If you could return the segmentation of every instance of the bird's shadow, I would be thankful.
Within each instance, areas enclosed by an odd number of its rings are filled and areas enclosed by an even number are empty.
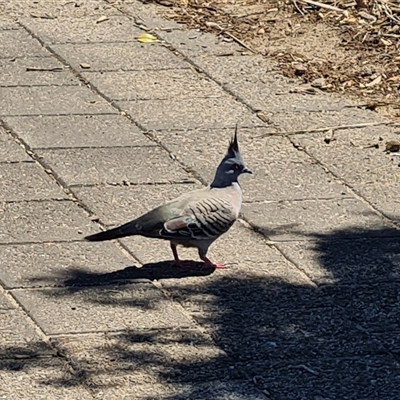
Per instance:
[[[164,279],[178,279],[197,276],[207,276],[212,274],[215,270],[204,265],[204,263],[192,261],[188,267],[173,266],[171,261],[161,261],[163,262],[149,263],[139,267],[134,265],[128,266],[126,268],[110,272],[103,273],[90,271],[79,268],[69,269],[63,280],[63,286],[67,288],[86,286],[103,286],[115,284],[124,284],[143,281],[154,281]],[[39,277],[38,280],[42,281],[43,279]]]

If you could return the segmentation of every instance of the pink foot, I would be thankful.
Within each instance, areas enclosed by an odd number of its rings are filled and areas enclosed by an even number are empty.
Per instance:
[[[217,263],[218,264],[209,263],[205,263],[206,266],[211,268],[220,269],[227,269],[227,266],[226,265]]]

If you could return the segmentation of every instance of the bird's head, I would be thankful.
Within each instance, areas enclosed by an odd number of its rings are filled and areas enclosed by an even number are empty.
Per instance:
[[[252,174],[252,171],[245,164],[239,150],[239,147],[237,138],[238,126],[236,125],[234,137],[232,139],[229,144],[228,150],[225,156],[219,165],[217,169],[215,177],[213,183],[210,185],[213,187],[224,187],[232,185],[232,183],[237,182],[238,177],[243,173],[247,173]]]

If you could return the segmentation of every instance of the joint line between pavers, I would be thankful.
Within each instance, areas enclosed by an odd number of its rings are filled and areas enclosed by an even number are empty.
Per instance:
[[[88,183],[82,184],[72,184],[68,186],[71,190],[78,188],[83,188],[104,187],[109,186],[114,187],[137,186],[151,186],[174,185],[189,185],[198,184],[199,182],[193,179],[194,180],[177,181],[173,180],[169,181],[153,182],[130,182],[126,180],[119,182],[107,182],[87,184]]]
[[[335,197],[312,197],[298,198],[287,200],[289,199],[273,200],[256,200],[252,201],[246,200],[243,201],[243,204],[278,204],[294,202],[313,201],[321,201],[344,200],[352,200],[355,198],[351,196],[342,195],[342,196],[339,195]]]
[[[50,201],[55,202],[72,202],[73,200],[71,199],[59,197],[48,197],[46,198],[39,199],[19,200],[3,200],[2,203],[5,204],[13,204],[32,203],[45,203]]]
[[[53,113],[46,114],[40,113],[42,114],[0,114],[0,118],[4,118],[23,117],[28,117],[32,118],[37,117],[44,117],[42,116],[50,117],[71,116],[86,116],[107,115],[112,115],[112,116],[116,115],[116,113],[108,112],[103,112],[95,113],[91,112],[89,113],[63,113],[51,114]]]
[[[42,241],[24,241],[20,242],[16,241],[12,242],[0,242],[0,246],[14,246],[25,245],[46,244],[66,244],[77,243],[81,243],[84,241],[82,240],[76,239],[73,239],[69,240],[56,240],[48,241],[50,240]]]
[[[37,150],[68,150],[75,149],[73,150],[95,149],[122,149],[126,148],[130,149],[139,148],[152,148],[157,147],[156,144],[146,144],[144,145],[126,145],[104,146],[76,146],[70,147],[72,146],[48,147],[32,147],[32,149]]]

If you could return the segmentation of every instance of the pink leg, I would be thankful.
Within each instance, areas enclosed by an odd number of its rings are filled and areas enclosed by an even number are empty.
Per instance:
[[[217,269],[226,269],[227,267],[223,264],[215,264],[210,261],[205,255],[200,255],[200,258],[204,261],[206,266]]]
[[[193,263],[183,261],[179,259],[179,257],[176,244],[170,243],[170,246],[173,253],[174,259],[172,266],[186,267],[190,267],[192,264]]]

